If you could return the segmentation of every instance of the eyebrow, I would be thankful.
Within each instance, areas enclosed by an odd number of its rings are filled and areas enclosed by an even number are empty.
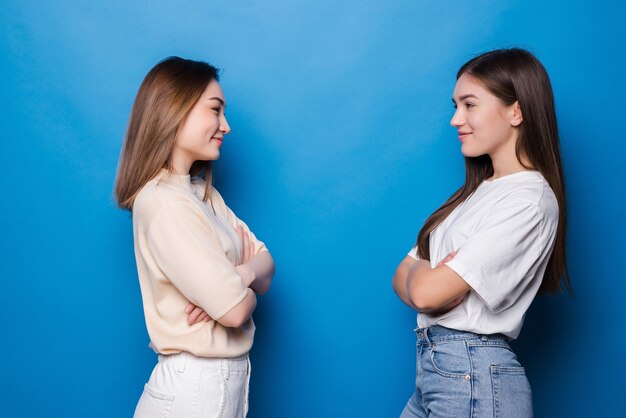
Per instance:
[[[225,103],[221,98],[217,97],[212,97],[208,99],[211,100],[216,100],[220,102],[222,106],[226,107],[225,104]]]
[[[473,94],[469,94],[458,97],[461,102],[462,101],[469,98],[473,98],[478,99],[478,97]],[[452,102],[455,103],[457,102],[452,97]]]

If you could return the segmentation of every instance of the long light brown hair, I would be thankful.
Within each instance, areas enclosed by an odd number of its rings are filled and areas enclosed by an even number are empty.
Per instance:
[[[516,48],[491,51],[478,56],[464,64],[457,73],[457,81],[464,73],[480,81],[486,88],[506,105],[511,105],[518,101],[523,117],[516,146],[516,156],[522,165],[529,169],[536,169],[542,174],[555,194],[559,208],[559,218],[554,249],[547,266],[539,292],[546,294],[557,293],[564,286],[569,293],[573,294],[566,261],[566,198],[554,101],[552,88],[547,72],[540,62],[528,51]],[[430,234],[456,207],[470,196],[483,181],[494,174],[492,162],[488,154],[477,157],[465,157],[466,177],[465,183],[439,208],[428,218],[417,237],[418,253],[421,259],[430,260],[429,242]],[[523,163],[521,156],[526,157],[532,166],[527,167]]]
[[[114,193],[117,204],[122,209],[131,210],[135,199],[141,188],[164,168],[171,170],[171,157],[176,138],[189,113],[205,90],[210,82],[214,80],[219,81],[218,69],[207,63],[175,57],[170,57],[161,61],[148,72],[139,89],[132,108],[119,162]],[[211,174],[211,161],[195,161],[190,170],[190,176],[203,176],[207,182],[204,198],[205,202],[209,197]]]

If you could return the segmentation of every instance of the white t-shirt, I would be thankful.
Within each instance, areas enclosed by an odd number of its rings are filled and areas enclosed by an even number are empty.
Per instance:
[[[435,325],[482,334],[502,333],[513,339],[519,335],[526,312],[539,288],[554,245],[559,215],[558,203],[552,189],[538,171],[522,171],[490,181],[484,181],[471,196],[459,205],[430,235],[430,255],[432,267],[454,250],[458,250],[457,255],[446,264],[473,288],[466,296],[463,302],[447,313],[436,317],[423,313],[418,314],[417,322],[420,328]],[[417,259],[415,246],[408,254]]]

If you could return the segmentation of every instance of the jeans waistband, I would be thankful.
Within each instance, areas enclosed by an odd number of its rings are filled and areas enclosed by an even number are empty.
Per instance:
[[[244,372],[249,370],[249,354],[233,358],[217,358],[199,357],[187,352],[180,352],[180,353],[164,355],[159,353],[158,361],[162,363],[173,363],[177,369],[185,369],[187,365],[192,365],[196,367],[203,367],[226,368],[232,371],[239,371]]]
[[[432,342],[437,342],[457,340],[478,339],[485,341],[501,341],[508,342],[508,337],[502,334],[479,334],[468,331],[456,330],[437,325],[423,328],[418,328],[415,330],[418,338],[418,343],[428,345]]]

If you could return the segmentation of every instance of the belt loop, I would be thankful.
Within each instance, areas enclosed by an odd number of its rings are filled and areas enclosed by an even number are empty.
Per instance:
[[[427,327],[423,329],[424,340],[425,339],[428,345],[428,346],[432,348],[432,343],[428,335],[429,328]]]
[[[187,356],[187,352],[182,352],[177,355],[177,357],[175,363],[175,368],[178,373],[184,373],[186,369]]]

